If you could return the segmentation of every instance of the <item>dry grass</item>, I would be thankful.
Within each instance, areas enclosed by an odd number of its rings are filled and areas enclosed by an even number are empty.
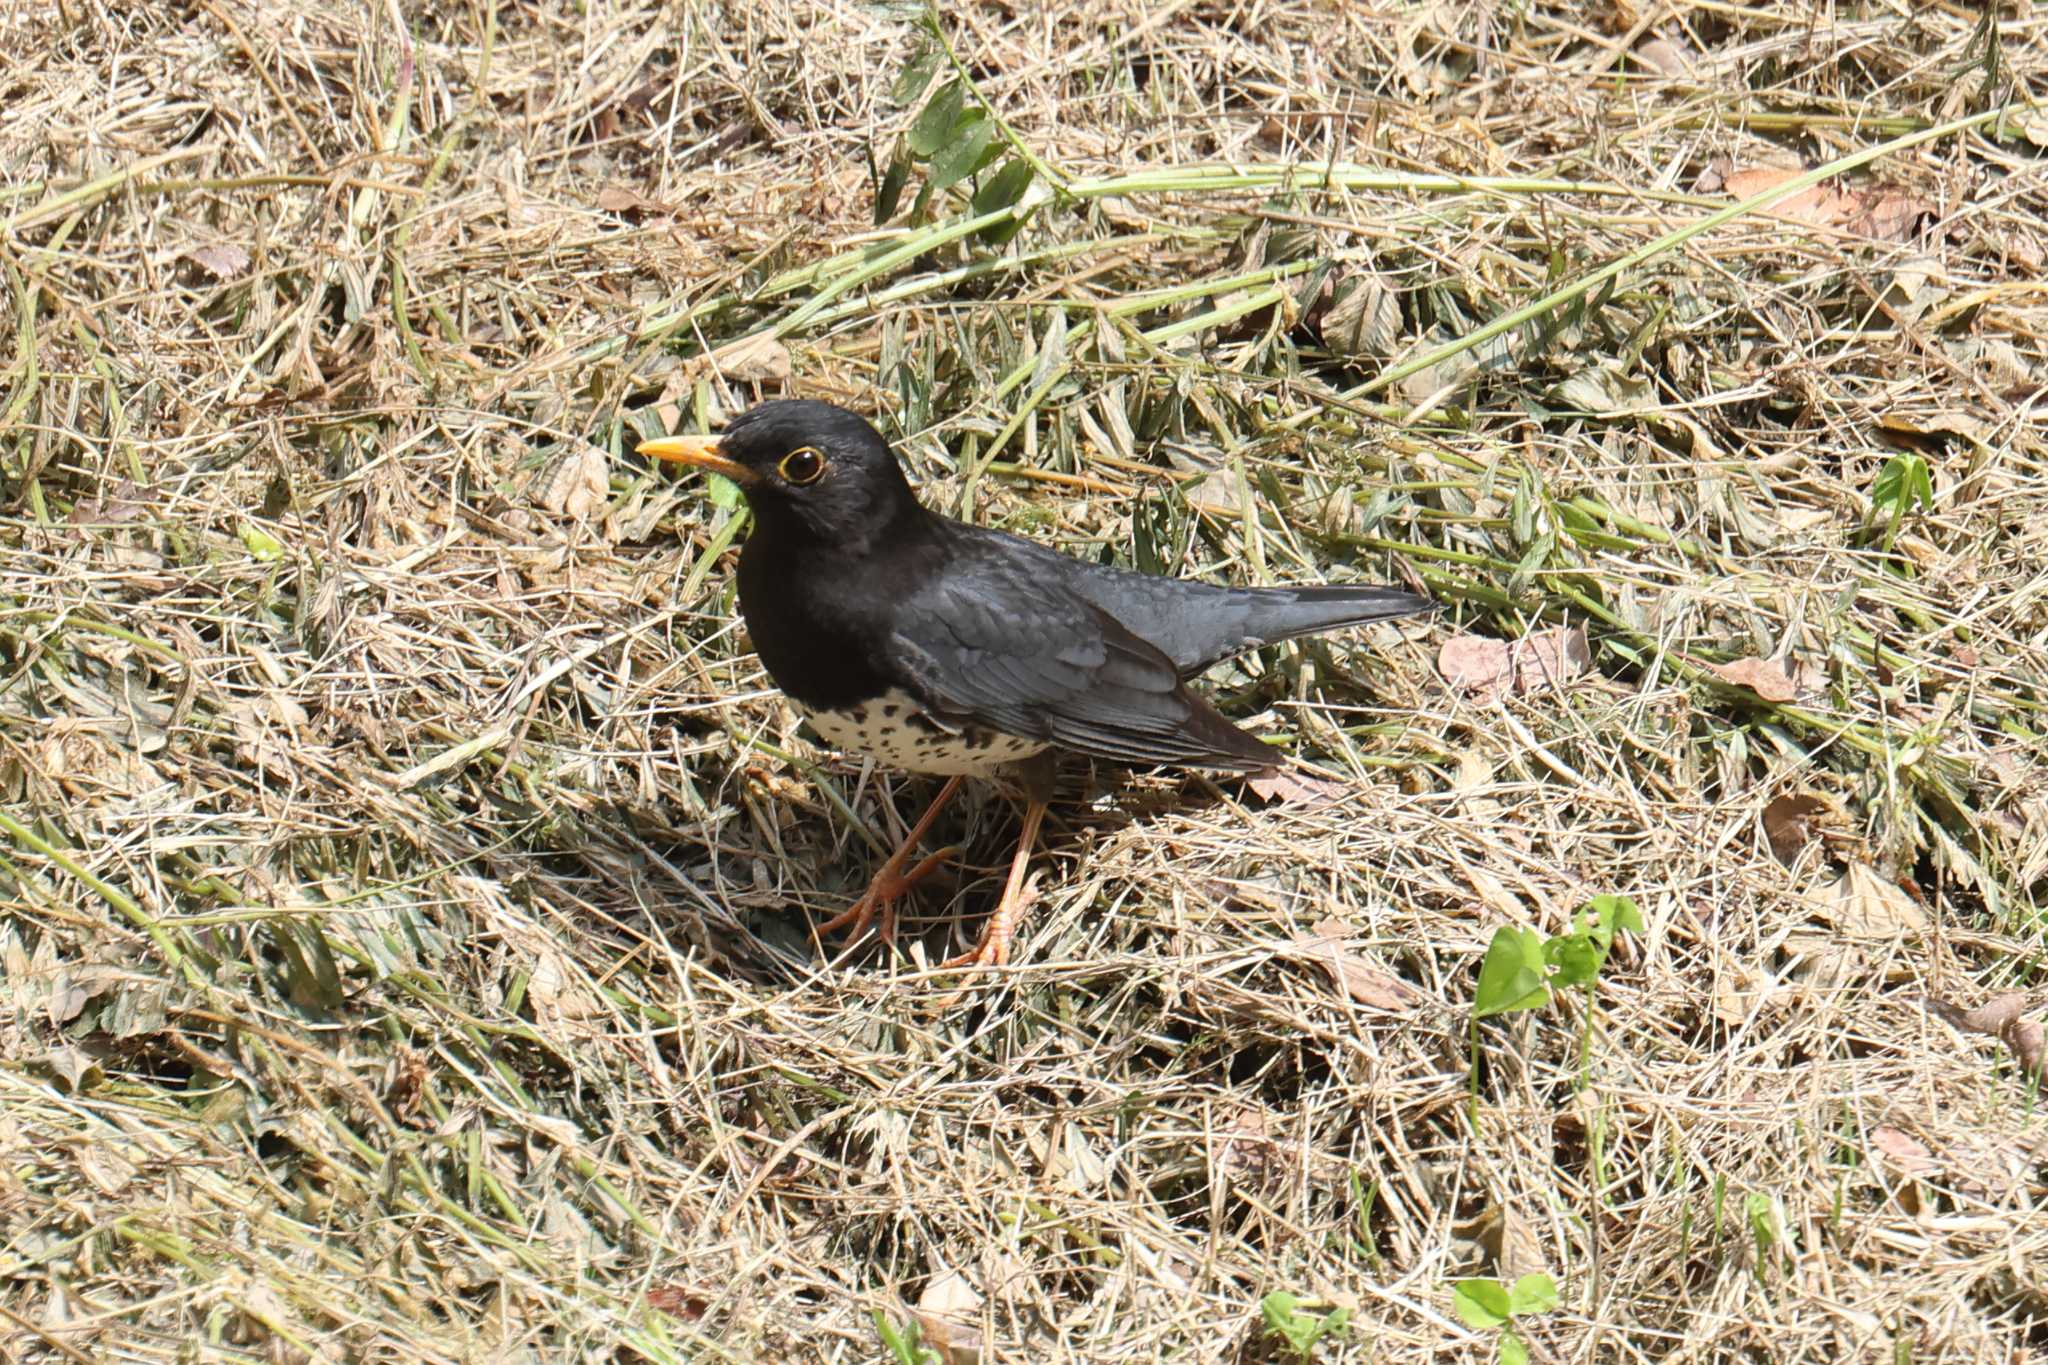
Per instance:
[[[2018,1360],[2048,1353],[2048,1235],[2033,1083],[2001,1040],[1947,1022],[2005,992],[2038,992],[2048,868],[2048,463],[2042,428],[2044,121],[1936,136],[1869,168],[1927,212],[1894,240],[1748,215],[1659,252],[1536,325],[1394,381],[1395,368],[1728,203],[1697,188],[1708,167],[1818,164],[2039,91],[2048,22],[2003,9],[1995,42],[1963,7],[1135,5],[949,11],[943,31],[983,97],[1064,185],[1000,251],[942,232],[970,215],[965,184],[875,230],[871,174],[915,115],[888,92],[920,41],[917,11],[857,5],[30,3],[0,3],[0,336],[1,535],[0,1354],[47,1360],[876,1359],[920,1302],[963,1305],[952,1359],[1275,1359],[1258,1303],[1282,1289],[1353,1310],[1318,1359],[1492,1358],[1452,1309],[1453,1280],[1548,1271],[1563,1297],[1522,1332],[1536,1359]],[[989,906],[1014,814],[987,798],[951,820],[968,867],[918,903],[910,959],[820,951],[807,927],[844,906],[924,787],[810,749],[731,624],[731,512],[625,454],[635,439],[786,391],[876,411],[942,505],[1091,552],[1256,580],[1414,573],[1450,605],[1439,621],[1269,653],[1211,679],[1223,702],[1344,785],[1333,798],[1272,802],[1197,778],[1075,773],[1051,823],[1021,963],[941,1017],[924,963]],[[1502,925],[1558,933],[1588,897],[1611,891],[1642,907],[1595,993],[1483,1024],[1476,1106],[1467,1097],[1475,968]],[[1592,673],[1494,700],[1447,685],[1434,665],[1444,639],[1587,626]],[[1787,651],[1807,664],[1803,693],[1780,704],[1714,679],[1712,664]],[[1890,529],[1872,485],[1901,448],[1926,458],[1936,500]],[[1404,1004],[1344,992],[1300,939],[1332,920],[1346,967],[1405,982]],[[1761,812],[1805,795],[1813,833],[1773,857]],[[1336,340],[1324,308],[1358,291],[1368,325]],[[1205,172],[1218,163],[1295,170],[1291,184]]]

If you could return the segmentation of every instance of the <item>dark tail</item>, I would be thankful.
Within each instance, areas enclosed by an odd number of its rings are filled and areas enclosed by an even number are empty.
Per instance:
[[[1396,588],[1374,585],[1328,585],[1293,588],[1239,589],[1233,595],[1247,600],[1244,647],[1251,647],[1305,635],[1433,610],[1437,605],[1433,600]]]
[[[1241,606],[1240,618],[1210,639],[1185,642],[1199,647],[1192,658],[1176,660],[1189,675],[1242,650],[1290,639],[1435,610],[1435,601],[1400,589],[1374,585],[1325,585],[1305,587],[1225,590],[1233,606]]]
[[[1375,585],[1317,585],[1298,587],[1240,588],[1157,577],[1123,569],[1074,561],[1021,541],[1033,561],[1105,611],[1172,659],[1184,679],[1233,654],[1278,641],[1431,610],[1437,605],[1429,599],[1399,589]]]

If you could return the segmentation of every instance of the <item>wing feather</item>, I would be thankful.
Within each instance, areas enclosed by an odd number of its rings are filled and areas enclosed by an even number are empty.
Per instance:
[[[1174,660],[1063,584],[1024,571],[1001,559],[977,559],[954,573],[932,576],[928,587],[899,606],[889,647],[892,659],[915,683],[939,718],[970,722],[1127,764],[1177,763],[1245,770],[1272,765],[1277,756],[1267,746],[1237,728],[1184,685]]]

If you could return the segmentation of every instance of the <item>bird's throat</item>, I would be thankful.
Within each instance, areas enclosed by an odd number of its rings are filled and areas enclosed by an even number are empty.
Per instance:
[[[824,710],[846,706],[879,694],[890,685],[890,676],[879,655],[891,635],[893,598],[879,578],[887,577],[888,555],[853,555],[804,535],[785,539],[763,525],[751,536],[742,551],[738,575],[740,604],[755,650],[777,687],[809,710]]]

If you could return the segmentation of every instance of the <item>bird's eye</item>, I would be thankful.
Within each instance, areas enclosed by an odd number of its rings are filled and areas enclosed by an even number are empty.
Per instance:
[[[792,451],[781,460],[778,469],[781,478],[791,485],[801,486],[813,483],[825,473],[826,459],[816,448],[805,446]]]

